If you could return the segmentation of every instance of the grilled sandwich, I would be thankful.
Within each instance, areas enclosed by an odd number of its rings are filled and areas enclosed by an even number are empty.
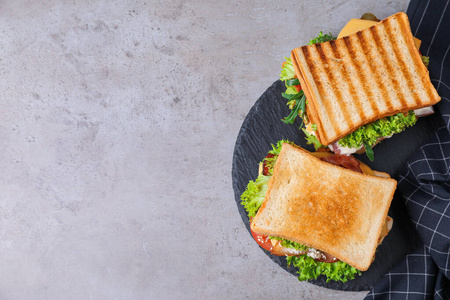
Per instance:
[[[411,32],[408,18],[405,13],[399,12],[364,30],[330,41],[296,48],[291,53],[291,58],[294,69],[307,100],[305,106],[308,123],[314,126],[314,134],[323,146],[335,145],[342,139],[362,126],[383,118],[402,114],[414,118],[414,112],[437,103],[440,98],[430,80],[428,72],[417,49]]]

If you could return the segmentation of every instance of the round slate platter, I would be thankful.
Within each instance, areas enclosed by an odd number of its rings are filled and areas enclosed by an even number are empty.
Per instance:
[[[232,176],[235,199],[241,217],[251,237],[248,218],[246,212],[240,202],[240,196],[245,190],[247,183],[258,176],[258,165],[271,149],[271,145],[282,139],[287,139],[308,150],[315,151],[312,146],[306,144],[303,132],[299,129],[301,120],[296,120],[295,125],[287,125],[280,120],[290,113],[284,98],[280,94],[285,91],[284,82],[277,81],[268,88],[251,109],[245,119],[238,135],[233,155]],[[344,283],[332,281],[327,283],[324,275],[310,283],[332,289],[350,291],[359,291],[370,290],[381,277],[398,261],[417,246],[419,242],[402,202],[401,196],[395,193],[389,213],[394,220],[394,225],[392,230],[377,249],[375,260],[367,271],[353,280]],[[374,149],[375,159],[372,163],[365,155],[354,155],[375,170],[386,172],[396,179],[402,167],[406,165],[408,158],[442,125],[442,120],[438,112],[433,115],[419,119],[416,125],[399,134],[378,144]],[[269,257],[273,261],[288,272],[296,276],[297,269],[287,266],[285,257],[274,256],[261,248]],[[255,242],[253,247],[259,247]]]

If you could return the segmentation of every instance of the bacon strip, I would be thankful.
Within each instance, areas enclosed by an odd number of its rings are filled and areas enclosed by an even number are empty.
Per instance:
[[[332,164],[346,168],[360,173],[363,173],[360,167],[360,163],[357,159],[350,155],[349,156],[345,155],[331,155],[333,156],[329,156],[321,158],[322,161],[325,161]]]

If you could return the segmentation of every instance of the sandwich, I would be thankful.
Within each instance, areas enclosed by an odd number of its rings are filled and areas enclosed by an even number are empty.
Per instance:
[[[302,129],[305,133],[307,140],[317,148],[327,148],[338,154],[367,153],[368,157],[373,160],[372,147],[382,140],[402,131],[416,123],[417,117],[434,113],[432,106],[441,100],[429,77],[427,66],[429,59],[419,53],[420,41],[412,36],[408,18],[405,13],[400,12],[381,21],[353,19],[341,32],[337,39],[330,34],[325,35],[321,34],[307,45],[293,49],[290,57],[284,62],[280,78],[285,82],[287,88],[283,96],[288,99],[288,104],[292,111],[290,115],[283,120],[287,123],[292,123],[298,115],[302,118]]]
[[[317,152],[311,153],[295,145],[291,142],[283,140],[276,144],[260,165],[260,174],[255,181],[250,181],[245,192],[241,196],[242,203],[249,216],[251,233],[256,242],[264,249],[274,255],[286,256],[288,264],[298,268],[298,278],[302,281],[315,279],[322,274],[329,280],[346,282],[369,268],[374,258],[376,248],[381,243],[392,227],[393,220],[387,215],[397,183],[385,173],[374,171],[351,155],[338,155],[328,152]]]

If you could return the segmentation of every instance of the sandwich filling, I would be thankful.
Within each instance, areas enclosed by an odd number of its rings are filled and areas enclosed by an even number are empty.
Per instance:
[[[256,233],[251,229],[252,235],[256,242],[264,249],[268,251],[273,255],[286,256],[288,264],[298,268],[299,280],[304,281],[304,280],[315,279],[320,275],[327,275],[327,281],[332,280],[345,282],[354,278],[358,274],[362,274],[359,270],[338,259],[332,255],[320,250],[278,237],[273,237]],[[260,164],[260,173],[256,180],[248,183],[246,191],[241,196],[242,204],[247,212],[251,222],[261,206],[267,193],[267,185],[273,173],[273,169],[284,142],[296,146],[291,142],[283,140],[278,142],[276,146],[272,145],[272,149]],[[364,173],[377,176],[388,176],[387,174],[383,175],[376,174],[367,166],[356,159],[352,156],[342,155],[337,155],[327,152],[317,152],[311,154],[329,163],[360,173]],[[380,235],[378,241],[379,245],[392,227],[392,219],[387,217],[386,222]]]

